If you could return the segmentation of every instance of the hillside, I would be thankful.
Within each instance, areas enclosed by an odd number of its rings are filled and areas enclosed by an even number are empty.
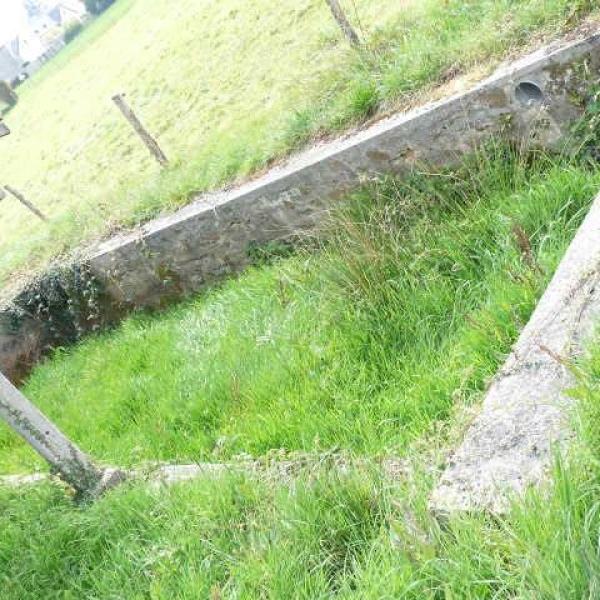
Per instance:
[[[432,0],[417,3],[360,0],[345,7],[367,44],[367,49],[357,53],[346,46],[323,0],[287,3],[226,1],[214,3],[121,0],[20,90],[21,100],[8,118],[14,134],[1,144],[0,181],[19,189],[51,219],[49,224],[42,223],[11,198],[0,204],[0,280],[4,295],[17,274],[27,279],[50,259],[115,230],[187,202],[192,192],[214,188],[253,172],[316,137],[343,130],[379,111],[405,105],[431,87],[473,69],[480,75],[515,49],[575,26],[594,9],[588,0],[443,2]],[[119,115],[109,98],[123,91],[171,159],[171,166],[162,173]]]

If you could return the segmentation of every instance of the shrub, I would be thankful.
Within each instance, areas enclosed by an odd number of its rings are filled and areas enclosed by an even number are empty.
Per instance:
[[[64,40],[66,44],[70,43],[74,39],[81,33],[83,29],[83,25],[78,22],[74,22],[68,26],[64,33]]]
[[[83,0],[87,11],[92,14],[99,14],[105,10],[116,1],[114,0]]]
[[[16,105],[18,101],[18,97],[8,82],[0,80],[0,104],[4,104],[10,107],[12,107]]]

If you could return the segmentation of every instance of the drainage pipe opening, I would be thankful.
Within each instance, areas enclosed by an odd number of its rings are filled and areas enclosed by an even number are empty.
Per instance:
[[[535,83],[527,81],[523,81],[516,86],[515,91],[515,96],[518,102],[525,106],[541,105],[544,101],[545,98],[542,89]]]

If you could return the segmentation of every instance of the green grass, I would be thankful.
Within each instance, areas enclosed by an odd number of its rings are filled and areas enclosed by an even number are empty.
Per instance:
[[[120,0],[20,90],[21,100],[7,118],[14,134],[1,142],[0,181],[20,189],[52,219],[49,226],[34,218],[17,202],[6,198],[0,207],[0,284],[3,288],[45,266],[50,258],[121,227],[185,204],[193,191],[210,189],[263,168],[272,161],[318,137],[345,129],[378,111],[401,106],[454,73],[476,69],[480,74],[514,50],[578,24],[588,14],[596,11],[591,0],[425,0],[400,2],[388,0],[351,0],[342,3],[366,42],[367,49],[356,54],[343,42],[323,0],[300,0],[293,2],[222,0],[215,2],[152,0]],[[132,134],[109,99],[117,92],[124,92],[171,158],[172,166],[162,173]]]
[[[331,229],[317,251],[304,251],[261,267],[159,317],[137,316],[115,331],[99,335],[70,350],[59,351],[52,360],[36,369],[23,391],[80,445],[100,460],[128,466],[146,460],[225,460],[244,452],[260,457],[274,450],[315,451],[340,447],[359,455],[402,455],[417,438],[451,416],[455,406],[474,402],[488,379],[493,375],[527,319],[582,218],[600,182],[599,172],[573,162],[520,156],[501,148],[477,156],[459,170],[434,176],[416,175],[407,181],[384,180],[364,190],[331,217]],[[0,428],[0,472],[21,472],[39,465],[32,452],[5,427]],[[519,241],[524,235],[531,243],[528,251]]]
[[[61,350],[34,371],[23,390],[74,440],[99,460],[126,466],[148,460],[221,462],[244,452],[259,457],[279,452],[341,450],[349,456],[405,456],[413,466],[402,480],[391,482],[364,464],[341,475],[325,464],[286,483],[230,474],[154,491],[140,484],[126,483],[92,505],[74,505],[61,489],[49,484],[0,490],[0,598],[16,598],[432,598],[596,598],[600,592],[600,430],[600,336],[576,371],[579,442],[557,467],[553,486],[530,494],[505,517],[460,516],[438,523],[427,511],[427,499],[444,460],[439,448],[455,445],[469,406],[476,403],[533,309],[600,185],[600,170],[578,159],[524,155],[498,146],[481,152],[455,171],[376,181],[335,210],[321,237],[292,252],[275,246],[247,273],[161,315],[140,315],[71,349]],[[411,3],[356,2],[371,50],[357,57],[347,52],[321,3],[210,3],[122,0],[24,88],[21,106],[11,114],[17,134],[34,122],[37,139],[16,136],[0,173],[36,195],[54,220],[47,231],[17,217],[16,206],[1,206],[14,220],[0,231],[0,280],[22,265],[42,265],[50,255],[122,224],[184,203],[190,189],[203,189],[255,169],[320,133],[340,129],[434,84],[450,65],[464,70],[480,61],[491,61],[532,36],[573,24],[592,7],[590,2],[539,0]],[[128,87],[176,163],[161,176],[120,125],[106,101],[114,83]],[[42,467],[33,453],[6,428],[0,428],[0,472],[21,472]],[[33,173],[45,173],[43,182],[32,181]]]
[[[505,516],[461,515],[438,522],[427,510],[429,494],[444,463],[444,449],[455,445],[488,377],[496,371],[561,258],[600,183],[598,167],[577,159],[524,155],[499,147],[480,152],[458,170],[375,182],[333,212],[322,237],[282,259],[274,246],[250,272],[166,313],[133,317],[115,330],[90,339],[37,367],[24,391],[70,435],[97,458],[126,465],[152,459],[223,461],[240,452],[270,456],[275,451],[342,449],[347,456],[405,456],[410,468],[395,482],[364,462],[341,474],[328,460],[288,481],[229,474],[155,490],[136,482],[124,484],[92,505],[75,505],[61,488],[48,484],[0,489],[0,598],[50,598],[300,598],[529,599],[595,598],[600,588],[600,413],[600,334],[575,370],[578,442],[556,468],[554,482],[542,491],[532,491]],[[4,428],[0,434],[0,471],[19,471],[38,466],[31,452]]]
[[[92,506],[75,507],[60,489],[46,484],[17,490],[0,488],[0,579],[3,598],[38,598],[42,589],[45,598],[264,598],[283,599],[296,598],[527,599],[597,598],[600,587],[600,431],[600,336],[578,371],[579,382],[572,395],[577,398],[581,439],[564,463],[557,463],[554,483],[541,492],[532,492],[504,517],[458,515],[439,523],[427,512],[427,499],[436,475],[428,465],[415,461],[416,470],[402,482],[390,483],[366,468],[340,476],[325,466],[310,477],[301,477],[292,484],[268,483],[231,475],[153,491],[141,486],[124,485]]]

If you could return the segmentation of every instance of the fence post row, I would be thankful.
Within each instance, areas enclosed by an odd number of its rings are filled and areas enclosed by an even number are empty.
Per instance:
[[[117,483],[123,478],[123,474],[117,471],[107,478],[104,472],[95,466],[91,459],[74,444],[44,415],[0,372],[0,417],[38,453],[48,462],[52,470],[68,484],[72,486],[80,498],[93,498]],[[45,221],[46,217],[21,194],[9,186],[5,186],[5,190],[13,195],[39,217]],[[10,134],[10,130],[0,121],[0,138]],[[0,200],[5,196],[5,192],[0,186]]]

